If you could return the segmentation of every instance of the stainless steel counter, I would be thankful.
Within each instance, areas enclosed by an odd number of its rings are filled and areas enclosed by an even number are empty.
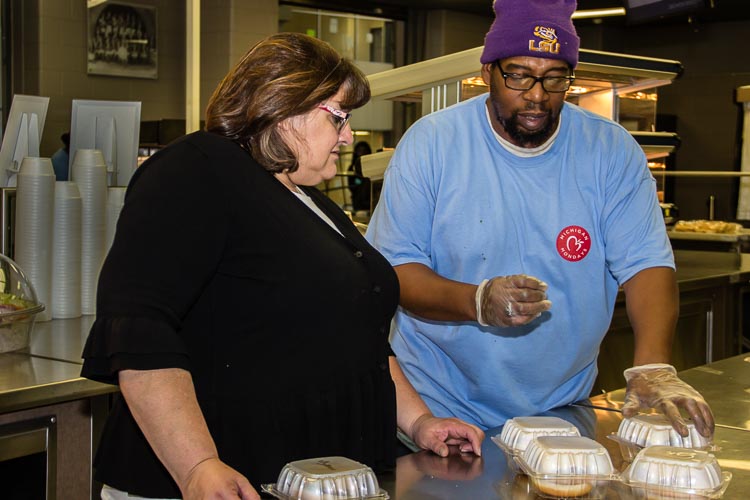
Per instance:
[[[682,292],[692,285],[697,284],[704,286],[711,281],[723,283],[732,283],[747,282],[750,278],[750,254],[738,254],[727,252],[686,250],[674,250],[676,269],[676,276]]]
[[[487,430],[482,449],[482,458],[463,454],[454,449],[449,457],[443,458],[425,451],[399,457],[394,473],[379,475],[381,486],[389,492],[391,499],[396,500],[527,499],[539,498],[530,487],[526,476],[518,473],[510,464],[507,456],[490,438],[501,433],[502,426]],[[713,441],[720,449],[714,452],[723,471],[730,471],[733,476],[723,498],[729,500],[747,499],[750,486],[750,431],[724,427],[718,427]],[[622,472],[629,463],[623,459],[618,443],[606,437],[617,431],[621,418],[620,412],[587,406],[571,406],[550,411],[545,415],[555,415],[576,424],[583,435],[596,440],[607,448],[617,471]],[[610,484],[603,493],[603,499],[629,499],[642,498],[625,485],[615,481]]]
[[[43,322],[36,322],[30,338],[28,353],[33,356],[41,357],[81,364],[82,362],[81,355],[91,326],[96,318],[93,314],[76,318],[66,319],[59,319]]]
[[[4,413],[29,408],[89,397],[113,391],[114,387],[79,377],[81,365],[34,357],[25,354],[13,353],[2,353],[0,357],[0,413]]]
[[[85,316],[80,318],[42,322],[36,322],[30,338],[30,345],[27,350],[0,354],[0,414],[9,412],[91,397],[117,391],[116,387],[96,382],[80,377],[82,348],[94,316]]]

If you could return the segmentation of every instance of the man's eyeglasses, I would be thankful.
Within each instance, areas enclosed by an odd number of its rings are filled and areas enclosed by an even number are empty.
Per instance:
[[[526,91],[530,90],[535,86],[537,82],[541,83],[542,87],[546,92],[553,93],[565,92],[569,89],[575,79],[574,75],[566,76],[554,76],[536,77],[531,75],[515,73],[508,73],[503,70],[498,62],[495,62],[505,82],[506,86],[510,89],[520,91]]]
[[[340,134],[347,124],[350,118],[351,118],[351,114],[327,105],[320,105],[319,108],[326,111],[332,115],[334,124]]]

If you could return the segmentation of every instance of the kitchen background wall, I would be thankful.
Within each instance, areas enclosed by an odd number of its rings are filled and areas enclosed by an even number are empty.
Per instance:
[[[170,116],[184,116],[184,61],[185,13],[184,2],[167,0],[144,0],[137,3],[157,7],[158,80],[87,75],[87,31],[86,2],[81,0],[13,0],[11,8],[12,64],[13,94],[47,95],[50,99],[41,148],[41,155],[50,156],[61,144],[59,138],[61,133],[70,129],[71,105],[73,99],[128,100],[142,100],[142,119]]]
[[[186,2],[182,0],[137,0],[133,2],[121,2],[156,7],[157,13],[158,79],[128,78],[87,74],[87,4],[85,0],[3,0],[10,8],[10,36],[12,48],[12,87],[9,94],[26,94],[48,96],[50,100],[41,147],[42,156],[51,156],[61,145],[58,137],[70,128],[72,99],[142,101],[141,120],[185,119],[185,66]],[[203,109],[212,91],[221,78],[253,42],[278,30],[278,2],[274,0],[201,0],[201,109]]]
[[[675,157],[677,170],[738,170],[740,158],[741,108],[735,101],[735,88],[750,84],[750,59],[747,55],[746,33],[750,32],[750,21],[744,9],[736,15],[722,15],[715,19],[695,17],[689,22],[686,16],[655,24],[628,26],[621,22],[576,22],[584,48],[677,60],[685,66],[684,74],[671,85],[659,89],[658,110],[667,125],[681,136],[682,144]],[[13,51],[11,60],[14,78],[10,92],[50,96],[50,103],[42,146],[42,155],[51,155],[59,146],[59,135],[69,129],[71,102],[75,98],[142,101],[142,121],[184,118],[185,72],[185,0],[137,0],[132,3],[157,7],[159,64],[157,80],[86,75],[86,2],[82,0],[2,0],[11,12],[10,38]],[[201,0],[201,110],[221,77],[252,42],[278,30],[279,5],[277,0]],[[475,9],[470,12],[427,8],[451,3],[438,1],[402,9],[397,12],[406,21],[407,63],[481,45],[484,35],[492,20],[491,9]],[[715,196],[716,219],[735,219],[737,179],[677,178],[672,201],[679,205],[682,218],[705,218],[708,212],[708,196]],[[352,6],[350,2],[325,2],[329,9],[341,4],[341,11]],[[356,4],[360,10],[378,3]],[[298,2],[309,6],[315,2]]]
[[[742,126],[742,109],[735,99],[736,87],[750,84],[750,59],[742,48],[746,43],[744,34],[750,30],[750,21],[746,20],[699,23],[689,23],[685,19],[681,22],[628,26],[588,25],[578,29],[584,48],[677,60],[683,64],[684,73],[670,85],[659,89],[657,110],[665,120],[663,129],[679,133],[682,143],[675,156],[675,168],[679,170],[739,170]],[[674,184],[674,201],[680,209],[680,217],[685,219],[708,218],[708,196],[715,195],[715,218],[725,220],[734,219],[736,213],[738,184],[737,178],[677,177]],[[673,131],[666,128],[673,120],[676,127]]]

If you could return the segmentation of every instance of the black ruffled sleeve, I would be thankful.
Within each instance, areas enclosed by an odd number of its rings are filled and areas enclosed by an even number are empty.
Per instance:
[[[186,346],[175,330],[165,323],[147,318],[97,318],[92,327],[84,351],[85,362],[81,374],[84,377],[105,383],[118,384],[117,372],[123,369],[144,370],[166,368],[181,368],[189,371],[189,359]]]
[[[82,376],[109,383],[117,383],[117,371],[124,369],[189,368],[190,361],[185,339],[181,337],[181,325],[193,306],[216,272],[225,248],[231,216],[227,204],[222,198],[227,180],[215,166],[220,161],[188,138],[158,153],[138,169],[130,184],[118,222],[114,241],[100,273],[97,294],[97,317],[84,347]]]

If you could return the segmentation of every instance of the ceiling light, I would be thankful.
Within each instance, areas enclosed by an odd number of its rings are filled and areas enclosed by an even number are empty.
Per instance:
[[[579,10],[575,11],[572,15],[572,19],[585,19],[607,17],[620,16],[624,16],[626,12],[624,7],[618,7],[616,8],[593,9],[589,10]]]

